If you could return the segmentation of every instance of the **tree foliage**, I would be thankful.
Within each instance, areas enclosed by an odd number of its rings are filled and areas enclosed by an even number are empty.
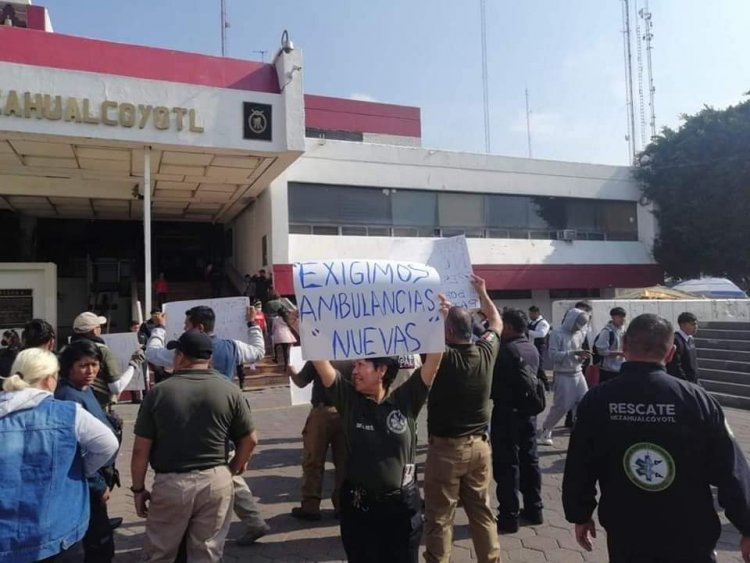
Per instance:
[[[660,232],[655,242],[654,256],[670,276],[688,278],[703,275],[725,276],[745,285],[750,278],[750,100],[718,111],[707,106],[695,115],[682,116],[683,123],[677,131],[666,127],[640,155],[636,175],[642,185],[643,194],[655,203]]]

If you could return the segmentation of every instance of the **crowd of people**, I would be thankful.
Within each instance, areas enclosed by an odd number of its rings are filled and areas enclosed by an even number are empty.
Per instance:
[[[111,405],[145,363],[163,372],[143,398],[135,424],[130,474],[136,513],[147,520],[143,556],[150,561],[220,561],[233,512],[243,522],[239,545],[250,545],[271,531],[243,476],[259,439],[248,398],[233,381],[241,366],[258,362],[271,349],[299,387],[312,383],[312,406],[304,428],[300,503],[290,516],[309,521],[321,520],[322,483],[327,450],[331,447],[336,471],[332,502],[349,562],[416,562],[422,541],[427,562],[450,562],[456,508],[465,509],[477,561],[500,562],[500,535],[544,522],[544,500],[537,447],[553,445],[553,432],[567,413],[573,426],[563,480],[562,503],[581,546],[590,551],[596,530],[592,517],[597,504],[612,563],[712,563],[720,529],[710,486],[718,487],[718,502],[742,535],[741,553],[750,563],[750,470],[719,405],[698,385],[695,348],[696,316],[680,314],[676,333],[668,321],[650,313],[638,316],[626,327],[626,310],[612,308],[610,323],[591,335],[592,306],[580,301],[565,314],[560,326],[552,327],[537,307],[496,309],[481,278],[472,277],[481,310],[469,312],[440,297],[446,340],[443,353],[289,365],[289,348],[297,342],[298,320],[293,308],[268,285],[262,303],[247,309],[247,337],[240,341],[216,336],[214,310],[201,305],[185,311],[184,332],[177,340],[167,340],[165,315],[157,308],[139,330],[142,344],[122,373],[100,335],[106,319],[88,311],[73,321],[74,336],[57,353],[55,329],[40,318],[28,322],[21,335],[4,334],[14,353],[0,392],[0,481],[0,561],[113,561],[116,518],[110,518],[106,504],[120,481],[116,462],[123,426]],[[428,401],[426,459],[421,493],[417,469],[417,416]],[[536,419],[545,409],[549,370],[552,374],[552,405],[540,426]],[[493,476],[499,512],[492,513],[490,499]],[[273,335],[270,348],[264,334]]]

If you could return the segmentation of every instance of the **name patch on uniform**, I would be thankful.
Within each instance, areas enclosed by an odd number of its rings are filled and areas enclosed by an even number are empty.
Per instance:
[[[609,408],[610,420],[614,421],[631,422],[658,423],[676,423],[676,408],[674,404],[668,403],[630,403],[622,402],[620,403],[609,403]]]
[[[642,442],[633,445],[626,451],[623,460],[624,469],[630,481],[640,489],[650,492],[657,492],[665,490],[673,483],[676,473],[676,467],[672,456],[662,447],[652,443]]]
[[[357,422],[354,427],[361,430],[374,431],[374,426],[370,424],[366,424],[359,422]]]

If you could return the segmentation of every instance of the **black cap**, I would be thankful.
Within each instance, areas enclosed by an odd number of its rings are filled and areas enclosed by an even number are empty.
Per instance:
[[[178,340],[171,341],[166,345],[167,349],[180,351],[187,356],[194,359],[210,359],[212,355],[213,347],[211,338],[206,334],[196,330],[192,330],[183,333]]]
[[[161,310],[158,308],[152,308],[150,312],[151,315],[158,314],[156,313],[161,313]]]

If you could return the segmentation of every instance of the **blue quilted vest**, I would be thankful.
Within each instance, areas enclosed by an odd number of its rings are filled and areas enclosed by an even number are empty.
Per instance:
[[[234,379],[239,359],[236,344],[231,340],[216,337],[215,335],[212,335],[213,351],[211,361],[213,368],[231,381]]]
[[[21,410],[0,418],[0,481],[2,488],[0,495],[0,563],[12,563],[34,561],[50,557],[69,547],[82,539],[89,524],[89,494],[82,461],[74,431],[76,403],[55,400],[51,397],[42,401],[36,408]]]

